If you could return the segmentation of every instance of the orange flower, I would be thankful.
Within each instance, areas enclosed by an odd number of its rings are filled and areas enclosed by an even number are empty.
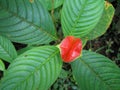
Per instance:
[[[68,36],[64,39],[63,40],[60,45],[60,50],[61,56],[64,62],[72,62],[73,61],[81,55],[82,49],[82,42],[80,38],[76,38],[73,36]]]

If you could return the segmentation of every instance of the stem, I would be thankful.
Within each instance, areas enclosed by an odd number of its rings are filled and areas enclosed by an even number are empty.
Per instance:
[[[95,51],[96,52],[98,52],[107,47],[108,46],[104,46],[100,48]]]
[[[56,28],[56,25],[54,15],[54,0],[52,0],[52,8],[51,13],[52,19],[54,23],[54,24]]]

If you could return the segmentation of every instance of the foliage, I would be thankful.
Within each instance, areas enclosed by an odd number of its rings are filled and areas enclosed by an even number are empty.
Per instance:
[[[120,86],[120,71],[117,65],[112,61],[106,57],[97,53],[99,50],[95,52],[86,50],[83,50],[82,54],[76,60],[71,63],[64,63],[61,56],[60,51],[60,46],[58,49],[59,44],[64,37],[69,36],[73,36],[77,38],[82,38],[83,48],[87,45],[87,41],[92,40],[103,35],[107,30],[113,18],[115,10],[112,4],[107,1],[101,0],[0,0],[0,70],[4,73],[2,78],[0,82],[0,90],[60,90],[65,90],[69,89],[76,90],[80,89],[81,90],[119,90]],[[106,53],[112,52],[111,48],[114,41],[104,39],[107,45]],[[26,47],[19,48],[19,50],[15,49],[19,44],[26,45]],[[117,61],[120,57],[120,51],[115,59]],[[115,28],[119,28],[119,20],[118,22]],[[109,0],[110,2],[114,2],[116,0]],[[120,4],[119,0],[117,1],[119,6]],[[10,63],[7,67],[6,63]],[[118,11],[115,15],[120,13]],[[17,43],[17,45],[14,44]]]

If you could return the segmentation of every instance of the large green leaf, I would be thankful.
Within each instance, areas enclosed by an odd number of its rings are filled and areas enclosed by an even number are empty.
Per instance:
[[[56,35],[54,25],[50,16],[47,10],[43,8],[43,7],[38,0],[33,0],[35,1],[31,2],[28,0],[0,0],[0,32],[1,34],[6,36],[7,37],[11,40],[15,42],[23,43],[28,44],[47,44],[52,41],[56,39]]]
[[[49,10],[51,10],[58,7],[63,4],[64,0],[38,0]]]
[[[72,68],[73,74],[77,82],[81,89],[82,90],[120,90],[120,70],[111,60],[106,57],[96,53],[87,51],[83,51],[83,56],[74,62],[72,64]]]
[[[56,80],[60,73],[62,66],[62,61],[59,53],[59,49],[55,47],[45,46],[44,47],[40,47],[32,49],[19,56],[9,67],[7,71],[6,70],[5,75],[2,80],[0,84],[0,90],[47,90],[53,83]]]
[[[77,36],[75,37],[80,37],[80,38],[84,36],[90,32],[96,25],[101,17],[104,7],[104,0],[65,0],[64,3],[62,11],[62,14],[61,19],[63,32],[65,36],[70,35]]]
[[[14,46],[12,46],[14,45],[10,42],[11,41],[6,38],[2,36],[0,36],[0,58],[8,62],[12,62],[17,56],[17,53]]]
[[[113,6],[111,5],[113,4],[111,4],[106,1],[105,4],[105,6],[104,11],[100,20],[94,29],[87,35],[84,37],[90,40],[94,39],[104,34],[111,23],[114,15],[115,10]]]

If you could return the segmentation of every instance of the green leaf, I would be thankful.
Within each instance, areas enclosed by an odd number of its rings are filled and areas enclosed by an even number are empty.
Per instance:
[[[59,75],[61,71],[62,65],[62,61],[59,53],[59,49],[55,47],[51,46],[45,46],[41,47],[38,47],[30,50],[21,55],[12,63],[11,64],[8,69],[5,73],[5,75],[2,80],[0,84],[0,90],[46,90],[52,85]]]
[[[62,5],[64,1],[65,0],[38,0],[49,10],[51,10],[56,8]]]
[[[107,30],[112,21],[115,11],[114,7],[113,7],[111,3],[110,5],[110,3],[106,1],[105,4],[105,6],[104,11],[100,20],[94,29],[87,35],[84,37],[90,40],[94,39],[104,34]]]
[[[1,34],[6,36],[7,37],[11,40],[15,42],[17,42],[27,44],[47,44],[52,41],[57,39],[56,36],[56,31],[54,25],[50,16],[48,12],[41,4],[38,0],[33,0],[35,1],[31,2],[28,0],[0,0],[0,32]]]
[[[62,11],[61,21],[62,23],[62,27],[64,35],[65,36],[72,35],[80,38],[88,34],[96,25],[100,19],[101,18],[104,7],[104,0],[65,0]]]
[[[3,71],[5,70],[5,66],[1,59],[0,60],[0,70]]]
[[[10,42],[11,41],[6,38],[2,36],[0,36],[0,58],[10,63],[17,57],[17,53],[14,46],[12,46],[14,45]]]
[[[83,56],[74,62],[72,64],[72,68],[73,74],[77,82],[81,89],[82,90],[119,90],[120,88],[120,70],[111,60],[106,57],[96,53],[88,51],[83,51]]]

